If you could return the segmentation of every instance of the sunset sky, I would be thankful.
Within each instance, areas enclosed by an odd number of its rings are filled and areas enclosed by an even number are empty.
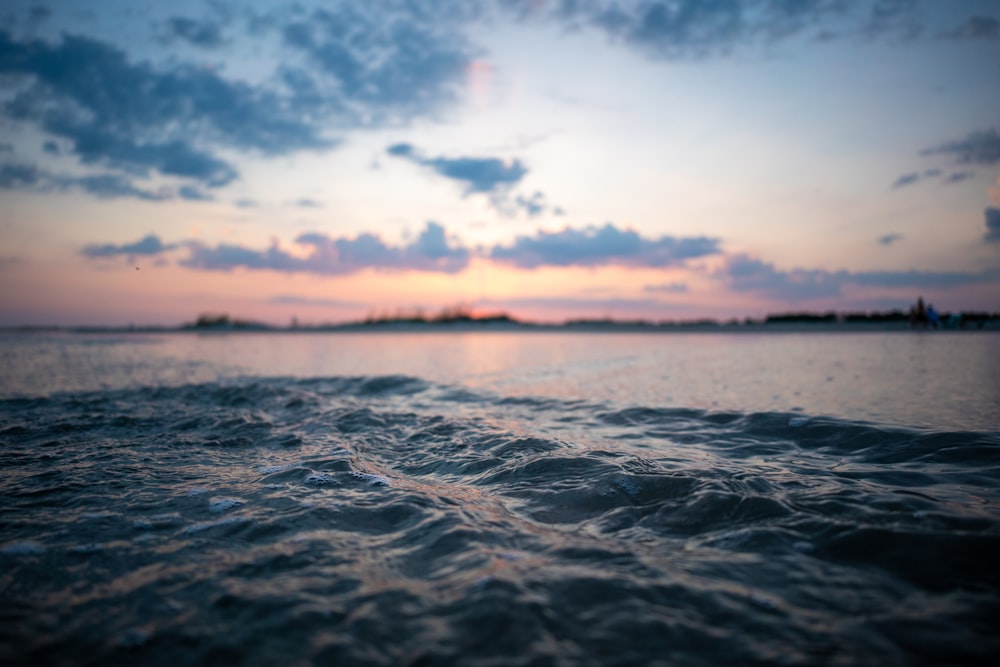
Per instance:
[[[674,319],[756,317],[773,311],[905,309],[921,295],[942,310],[1000,310],[1000,3],[993,0],[363,0],[310,2],[7,0],[0,13],[0,325],[175,325],[210,311],[277,324],[339,322],[419,307],[428,313],[457,304],[546,322],[581,317]]]

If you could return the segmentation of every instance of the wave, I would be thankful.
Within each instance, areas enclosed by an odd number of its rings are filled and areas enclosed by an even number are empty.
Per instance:
[[[0,658],[7,664],[125,661],[334,662],[384,664],[450,664],[477,661],[507,664],[678,664],[984,663],[1000,649],[990,621],[1000,616],[1000,505],[1000,433],[918,430],[793,413],[737,413],[500,396],[405,376],[315,378],[242,378],[219,383],[79,393],[0,400],[1,490],[5,521],[0,526],[0,585],[6,622],[0,626]]]

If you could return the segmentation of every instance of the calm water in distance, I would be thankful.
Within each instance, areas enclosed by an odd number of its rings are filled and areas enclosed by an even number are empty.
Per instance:
[[[509,395],[581,399],[631,405],[751,412],[777,411],[948,430],[1000,431],[1000,332],[952,332],[667,333],[463,332],[295,333],[63,335],[6,335],[0,338],[0,395],[42,395],[57,391],[188,384],[249,376],[301,378],[400,374]]]

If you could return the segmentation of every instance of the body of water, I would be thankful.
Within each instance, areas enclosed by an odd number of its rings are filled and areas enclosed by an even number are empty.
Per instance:
[[[735,334],[421,333],[360,334],[6,334],[0,337],[0,660],[5,664],[206,664],[785,665],[992,664],[1000,649],[995,631],[1000,608],[1000,334],[989,332]]]

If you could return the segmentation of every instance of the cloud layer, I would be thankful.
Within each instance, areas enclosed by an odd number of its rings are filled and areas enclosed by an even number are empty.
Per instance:
[[[510,245],[495,245],[488,256],[495,261],[529,269],[545,266],[601,266],[613,264],[628,266],[662,267],[680,264],[689,259],[719,253],[719,239],[704,237],[682,237],[664,236],[657,239],[644,238],[634,231],[627,229],[621,230],[609,223],[602,227],[588,227],[584,229],[566,228],[557,232],[538,231],[534,236],[520,236]]]

